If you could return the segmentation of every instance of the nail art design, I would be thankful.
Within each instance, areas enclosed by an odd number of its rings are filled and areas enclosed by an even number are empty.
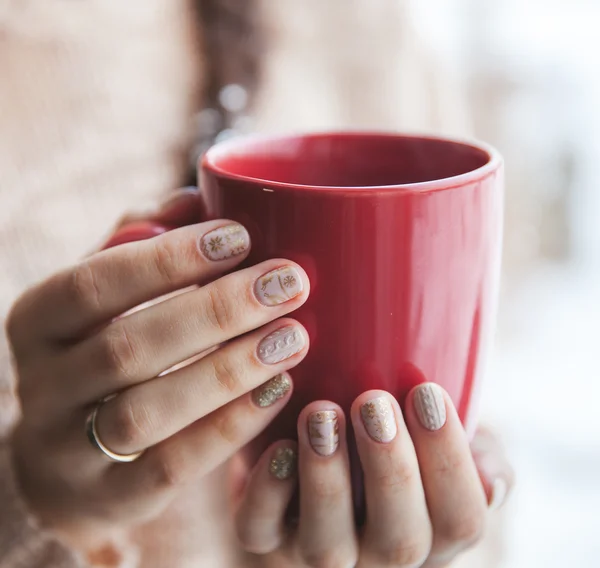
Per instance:
[[[368,401],[361,406],[361,416],[366,430],[370,437],[378,442],[387,443],[393,440],[397,433],[397,426],[392,406],[387,397],[382,396],[372,400]]]
[[[303,289],[303,283],[300,275],[296,268],[290,266],[286,266],[272,271],[260,277],[255,284],[255,293],[260,302],[264,305],[269,306],[274,306],[286,302],[300,294]]]
[[[415,391],[414,400],[414,405],[417,416],[422,426],[428,430],[435,431],[443,427],[446,421],[446,410],[444,398],[441,389],[437,384],[430,383],[420,385]]]
[[[317,454],[324,456],[329,456],[336,452],[339,445],[339,428],[337,414],[335,411],[326,410],[312,413],[308,418],[308,426],[309,440],[312,447]]]
[[[218,261],[242,254],[249,248],[250,240],[248,233],[244,227],[238,224],[231,224],[231,225],[220,227],[208,233],[201,238],[199,243],[200,249],[203,255],[210,260],[214,261]]]
[[[292,448],[277,448],[275,451],[270,463],[269,468],[270,473],[276,478],[280,480],[286,480],[296,473],[297,458],[296,453]]]
[[[287,326],[270,334],[261,341],[258,347],[258,355],[261,361],[266,364],[275,364],[291,357],[302,350],[305,344],[304,336],[299,329],[293,326]]]
[[[287,394],[291,388],[291,382],[287,375],[283,374],[279,374],[262,385],[256,388],[252,393],[252,398],[255,404],[260,407],[267,407],[272,405]]]

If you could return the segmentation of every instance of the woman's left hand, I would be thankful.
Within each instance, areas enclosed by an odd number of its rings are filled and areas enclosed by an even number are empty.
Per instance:
[[[461,553],[481,539],[489,512],[502,504],[513,483],[513,473],[493,435],[481,431],[471,447],[450,398],[439,386],[429,383],[415,388],[409,395],[404,414],[391,394],[381,391],[369,391],[358,397],[352,407],[350,416],[363,469],[367,515],[365,525],[358,532],[354,522],[345,415],[337,405],[323,401],[312,403],[303,410],[298,421],[298,443],[283,440],[270,447],[254,468],[237,512],[236,525],[238,536],[247,551],[261,556],[261,567],[370,568],[412,567],[439,568],[447,566]],[[298,482],[300,499],[300,516],[294,528],[285,522],[285,512]]]

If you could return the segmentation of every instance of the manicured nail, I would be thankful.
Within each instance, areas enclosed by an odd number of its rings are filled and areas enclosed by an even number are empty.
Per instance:
[[[296,326],[286,326],[270,334],[261,341],[258,347],[258,356],[261,361],[266,364],[275,364],[291,357],[301,351],[305,345],[305,339],[303,334]]]
[[[204,235],[200,240],[200,249],[203,255],[210,260],[215,261],[224,260],[242,254],[249,249],[250,241],[249,235],[244,227],[238,224],[231,224],[231,225],[220,227]]]
[[[392,406],[388,398],[384,396],[369,400],[361,406],[361,416],[366,430],[370,437],[378,442],[387,443],[393,440],[397,433],[397,425]]]
[[[297,459],[296,452],[290,448],[277,448],[274,453],[269,466],[270,473],[276,478],[280,480],[284,480],[288,479],[294,475],[296,471]]]
[[[339,430],[337,414],[334,410],[316,411],[308,416],[308,431],[310,444],[316,453],[322,456],[329,456],[336,452],[339,445]]]
[[[414,405],[417,416],[422,426],[428,430],[435,431],[443,427],[446,421],[446,408],[443,394],[441,388],[437,385],[433,383],[427,383],[421,385],[415,389],[414,401]]]
[[[491,496],[489,504],[489,510],[494,511],[500,508],[503,504],[506,498],[508,491],[508,486],[505,480],[501,478],[497,478],[493,483]]]
[[[272,271],[262,276],[256,281],[255,288],[255,293],[258,299],[263,305],[270,306],[281,304],[299,295],[303,289],[303,281],[297,269],[291,266],[287,266]]]
[[[267,407],[272,405],[277,401],[285,396],[291,390],[291,381],[286,374],[280,374],[253,390],[252,394],[252,398],[255,404],[260,407]]]

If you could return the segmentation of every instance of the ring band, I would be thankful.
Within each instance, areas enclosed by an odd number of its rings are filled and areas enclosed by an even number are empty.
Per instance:
[[[86,419],[86,423],[85,428],[87,437],[92,446],[100,451],[112,461],[120,463],[127,463],[132,462],[139,458],[144,452],[145,450],[129,454],[119,454],[112,451],[103,444],[99,437],[96,426],[96,421],[98,410],[106,399],[98,403],[97,403]]]

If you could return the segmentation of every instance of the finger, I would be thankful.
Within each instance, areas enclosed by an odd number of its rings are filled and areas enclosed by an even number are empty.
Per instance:
[[[496,436],[489,430],[480,426],[471,444],[471,451],[485,491],[490,511],[494,511],[502,507],[507,500],[514,486],[514,471],[507,458],[504,449]]]
[[[330,402],[319,401],[309,405],[301,412],[298,421],[300,512],[297,545],[299,555],[308,566],[354,566],[357,560],[358,552],[354,523],[351,482],[346,437],[346,426],[344,414],[340,407]]]
[[[102,405],[97,414],[97,431],[104,444],[116,453],[126,454],[142,450],[165,440],[189,425],[255,388],[274,376],[295,366],[305,357],[308,347],[308,337],[304,328],[292,320],[281,320],[233,341],[189,366],[126,390],[118,396]]]
[[[167,229],[189,225],[201,222],[203,213],[203,202],[197,187],[184,187],[168,193],[156,206],[141,210],[127,213],[120,218],[112,229],[110,235],[106,237],[101,245],[95,247],[89,254],[138,239],[134,238],[137,226],[148,236],[144,238],[164,233]]]
[[[241,225],[221,220],[178,229],[144,241],[126,244],[95,254],[74,267],[60,273],[27,292],[17,303],[11,319],[13,339],[32,337],[44,340],[71,340],[138,305],[173,291],[209,280],[231,269],[247,255],[250,245],[248,233]]]
[[[151,448],[136,461],[126,465],[115,464],[106,471],[107,482],[115,490],[115,497],[125,497],[129,494],[135,494],[142,502],[150,496],[163,493],[168,494],[210,473],[224,463],[263,431],[266,427],[288,402],[291,395],[291,389],[281,396],[272,398],[270,404],[258,405],[257,401],[261,399],[265,390],[272,388],[269,382],[255,391],[238,398],[201,419],[159,444]]]
[[[175,365],[224,342],[258,328],[296,309],[306,301],[309,291],[309,281],[304,271],[297,265],[281,260],[272,260],[228,275],[203,287],[189,291],[115,321],[95,335],[59,356],[58,367],[59,379],[72,394],[70,400],[75,404],[96,400],[108,394],[156,376]],[[74,376],[67,371],[73,368],[79,369],[79,376]],[[82,380],[82,377],[90,377],[97,380]]]
[[[236,534],[244,550],[251,553],[264,555],[274,551],[283,545],[287,535],[285,520],[286,511],[297,484],[297,444],[291,440],[276,443],[266,450],[254,467],[235,517]]]
[[[481,536],[485,526],[487,505],[484,491],[471,455],[467,436],[450,399],[442,388],[432,383],[425,383],[412,390],[407,399],[406,420],[416,449],[434,532],[432,559],[446,560],[476,542]]]
[[[432,538],[432,528],[430,522],[415,449],[406,428],[398,403],[390,394],[383,391],[369,391],[359,396],[353,404],[351,414],[359,456],[364,474],[365,493],[367,514],[360,559],[367,566],[375,568],[392,566],[405,567],[420,566],[429,554]]]

